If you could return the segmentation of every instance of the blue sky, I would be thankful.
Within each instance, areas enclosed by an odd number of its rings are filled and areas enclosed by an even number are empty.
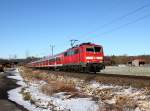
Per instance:
[[[121,55],[125,54],[129,55],[150,54],[150,47],[149,43],[150,39],[150,16],[144,17],[146,18],[137,22],[121,28],[117,30],[111,31],[119,26],[135,20],[146,15],[150,15],[150,6],[143,9],[123,19],[117,21],[112,24],[102,27],[103,25],[108,23],[113,20],[130,12],[146,4],[150,4],[150,0],[0,0],[0,53],[0,57],[5,58],[11,57],[16,54],[18,58],[25,57],[27,53],[31,56],[39,56],[50,55],[51,53],[50,44],[55,45],[54,52],[55,54],[61,52],[70,47],[69,39],[77,39],[81,42],[92,42],[103,45],[105,53],[105,55]]]

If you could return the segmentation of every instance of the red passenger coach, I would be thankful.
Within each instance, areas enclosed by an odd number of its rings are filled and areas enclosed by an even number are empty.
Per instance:
[[[103,47],[101,45],[97,45],[92,43],[83,43],[81,44],[76,46],[69,49],[64,52],[61,53],[54,56],[48,57],[43,58],[37,61],[32,62],[27,65],[30,67],[37,68],[41,68],[56,69],[66,71],[86,72],[95,72],[95,73],[100,71],[101,70],[105,68],[104,62],[104,58]]]

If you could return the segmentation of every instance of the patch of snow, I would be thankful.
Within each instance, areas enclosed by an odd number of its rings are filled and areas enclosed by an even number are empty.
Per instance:
[[[23,79],[19,74],[20,73],[15,73],[14,75],[8,76],[6,77],[13,79],[20,81],[24,80]]]
[[[28,101],[24,101],[22,95],[23,94],[20,94],[22,87],[21,87],[8,91],[8,97],[9,95],[8,99],[17,103],[21,105],[25,108],[31,111],[42,111],[40,110],[44,111],[42,109],[38,108],[34,105],[33,105]]]
[[[90,100],[89,98],[76,98],[78,99],[71,98],[73,99],[68,99],[63,101],[61,100],[54,101],[56,102],[54,103],[65,108],[66,109],[71,109],[71,111],[94,111],[98,110],[98,106],[94,104],[96,103],[95,102]]]
[[[95,81],[91,81],[89,85],[90,88],[97,89],[107,89],[118,88],[122,88],[120,86],[116,86],[104,84],[101,84]]]
[[[119,64],[118,67],[126,67],[126,65],[124,64]]]
[[[92,101],[91,98],[76,98],[66,99],[68,95],[65,95],[65,92],[63,92],[57,93],[51,96],[51,97],[46,95],[39,91],[38,86],[35,85],[37,84],[30,84],[30,88],[29,86],[28,91],[31,93],[32,97],[33,98],[34,98],[39,106],[42,106],[46,108],[51,101],[51,104],[55,105],[55,109],[58,110],[65,110],[69,111],[67,110],[76,111],[94,111],[98,110],[98,105],[94,102],[96,101]]]
[[[23,81],[23,79],[18,72],[18,69],[14,70],[16,71],[9,72],[11,73],[11,75],[6,77],[9,78],[17,80],[17,84],[22,86],[26,86],[26,85]]]

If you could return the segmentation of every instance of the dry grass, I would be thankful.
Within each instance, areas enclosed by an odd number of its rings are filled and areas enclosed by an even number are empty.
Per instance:
[[[47,79],[48,75],[46,73],[38,71],[35,71],[31,69],[24,68],[23,72],[21,72],[22,75],[25,79],[30,80],[36,79],[39,80],[43,80]]]
[[[136,102],[133,98],[126,96],[119,96],[117,97],[116,98],[116,104],[115,105],[116,109],[120,110],[127,109],[134,109],[138,106],[136,106]]]
[[[29,92],[24,92],[23,94],[22,92],[24,100],[28,101],[31,100],[31,96]]]
[[[31,95],[30,92],[26,92],[25,89],[26,88],[22,88],[21,92],[19,92],[23,95],[23,99],[26,101],[30,101],[31,104],[34,104],[35,103],[34,100],[33,100]]]
[[[49,74],[43,71],[35,70],[33,70],[29,68],[24,68],[22,74],[22,75],[25,79],[26,80],[32,81],[35,80],[42,80],[46,82],[48,84],[43,85],[41,88],[42,92],[43,92],[48,95],[51,95],[55,93],[62,92],[75,92],[79,91],[74,87],[76,87],[74,81],[71,80],[71,78],[66,77],[62,75],[56,74]]]
[[[55,93],[62,92],[75,92],[79,91],[76,89],[74,84],[67,84],[61,81],[54,81],[48,84],[43,85],[41,88],[42,92],[48,95],[51,95]]]
[[[116,98],[116,103],[114,104],[102,103],[100,106],[99,110],[97,111],[134,111],[137,106],[136,104],[136,100],[135,102],[132,98],[125,96],[119,96],[117,97]]]

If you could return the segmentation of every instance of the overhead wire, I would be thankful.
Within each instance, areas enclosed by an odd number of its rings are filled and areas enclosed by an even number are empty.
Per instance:
[[[150,14],[146,14],[148,15],[145,15],[134,20],[127,23],[121,25],[115,28],[105,32],[101,33],[101,35],[113,32],[114,31],[118,30],[127,26],[135,23],[147,18],[150,17]]]
[[[121,20],[125,19],[125,18],[134,14],[144,9],[145,8],[150,6],[150,2],[149,4],[146,4],[132,11],[128,12],[128,13],[121,16],[115,19],[110,21],[110,22],[104,24],[97,28],[93,31],[90,31],[85,34],[82,35],[82,37],[85,37],[86,35],[90,35],[88,34],[94,33],[103,28],[113,24]],[[123,25],[124,26],[125,25],[129,25],[133,23],[127,23]],[[119,29],[117,28],[121,27],[123,26],[122,25],[118,27],[113,29],[114,30],[115,29]],[[134,21],[138,21],[140,20],[136,20]],[[141,18],[143,18],[142,16]],[[108,30],[107,32],[109,32]],[[111,29],[111,31],[112,31],[112,30]]]

